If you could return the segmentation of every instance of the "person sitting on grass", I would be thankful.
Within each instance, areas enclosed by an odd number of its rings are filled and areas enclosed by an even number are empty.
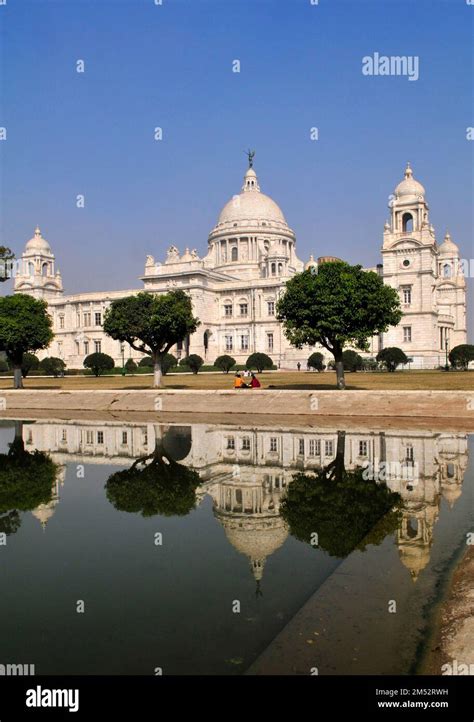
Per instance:
[[[241,374],[237,372],[235,375],[234,382],[234,388],[248,388],[247,384],[243,381]]]
[[[252,371],[251,375],[251,379],[250,386],[253,388],[259,388],[261,387],[261,383],[260,382],[254,373]]]

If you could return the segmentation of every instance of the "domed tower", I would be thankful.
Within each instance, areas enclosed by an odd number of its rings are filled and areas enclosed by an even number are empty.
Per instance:
[[[63,294],[63,286],[60,272],[55,270],[55,257],[47,240],[43,237],[39,228],[37,227],[33,236],[27,243],[18,264],[14,285],[14,291],[18,293],[26,293],[38,298],[48,299]]]
[[[438,247],[438,280],[436,286],[436,298],[439,315],[439,338],[440,348],[446,350],[446,346],[450,350],[457,345],[466,343],[466,286],[458,247],[452,240],[448,231],[445,236],[443,243]]]
[[[209,235],[207,263],[216,270],[224,272],[236,278],[253,279],[272,277],[286,277],[303,270],[303,264],[297,257],[295,251],[295,234],[289,227],[279,206],[268,196],[261,192],[259,183],[255,170],[250,166],[245,174],[241,192],[228,201],[221,212],[216,225]]]

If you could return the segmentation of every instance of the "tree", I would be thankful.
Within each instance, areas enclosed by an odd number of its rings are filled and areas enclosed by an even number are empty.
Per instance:
[[[390,491],[384,483],[364,478],[364,470],[360,468],[353,471],[346,471],[344,463],[345,432],[339,431],[336,457],[330,464],[310,474],[297,473],[288,487],[287,494],[280,507],[280,514],[289,526],[290,533],[298,540],[314,544],[314,534],[317,534],[317,548],[322,549],[332,556],[343,558],[355,549],[364,550],[368,544],[380,544],[385,536],[394,532],[399,524],[401,499],[399,495]]]
[[[9,366],[7,361],[3,359],[0,359],[0,372],[4,372],[9,371]]]
[[[469,363],[474,360],[474,345],[468,344],[462,344],[455,347],[450,351],[449,356],[449,360],[452,366],[457,369],[468,370]]]
[[[0,350],[5,352],[14,373],[14,388],[18,389],[23,387],[21,370],[24,354],[47,348],[53,339],[52,320],[47,311],[47,303],[43,300],[38,300],[26,294],[16,294],[8,296],[0,297]]]
[[[10,249],[4,246],[0,246],[0,282],[4,282],[10,278],[12,274],[12,264],[14,257],[14,255]]]
[[[165,375],[173,368],[175,368],[178,364],[178,360],[173,354],[167,353],[164,357],[162,361],[162,374]]]
[[[138,367],[135,361],[131,358],[130,358],[126,361],[125,366],[125,368],[127,372],[131,374],[135,373]]]
[[[192,354],[182,360],[180,365],[188,368],[194,373],[192,374],[197,374],[204,363],[204,360],[198,354]]]
[[[313,369],[321,373],[326,367],[324,363],[324,358],[323,354],[319,352],[314,352],[316,353],[311,354],[307,362],[307,369]]]
[[[192,315],[192,303],[190,298],[183,290],[174,290],[160,296],[145,292],[114,301],[107,310],[104,319],[104,331],[115,340],[126,342],[137,351],[152,356],[154,371],[154,387],[161,387],[162,365],[165,356],[173,346],[197,329],[200,321]]]
[[[355,372],[363,368],[363,360],[361,356],[357,352],[348,349],[343,352],[343,362],[344,370]]]
[[[374,272],[362,270],[361,265],[353,266],[341,261],[320,263],[317,274],[307,270],[291,278],[286,285],[286,291],[277,304],[277,317],[283,324],[285,334],[291,344],[298,348],[308,345],[320,344],[334,355],[337,375],[337,388],[345,389],[343,358],[344,346],[349,345],[361,350],[368,350],[368,341],[372,336],[386,331],[389,326],[398,324],[402,316],[398,294],[395,289],[383,284],[382,278]]]
[[[407,363],[408,359],[404,352],[399,347],[387,347],[379,352],[376,357],[377,362],[381,363],[390,372],[395,372],[398,365]]]
[[[266,369],[271,369],[273,366],[273,362],[271,358],[266,354],[257,352],[250,355],[247,360],[246,365],[247,369],[251,369],[255,368],[260,374]]]
[[[51,376],[57,377],[65,372],[66,366],[65,362],[61,359],[57,357],[46,357],[40,362],[39,367],[46,375]]]
[[[23,378],[26,378],[30,372],[30,371],[34,371],[39,369],[40,363],[38,357],[33,354],[29,353],[24,353],[22,361],[21,370]]]
[[[220,369],[224,373],[228,374],[230,370],[235,366],[236,362],[234,358],[229,355],[222,355],[217,357],[213,364],[215,368]]]
[[[116,509],[132,513],[140,513],[145,517],[158,514],[166,516],[186,516],[196,505],[196,489],[200,482],[200,478],[197,472],[175,461],[172,456],[165,448],[164,441],[157,440],[154,453],[139,459],[128,469],[117,472],[111,475],[106,484],[106,496]]]
[[[104,371],[113,369],[115,365],[114,360],[108,355],[104,353],[97,352],[89,355],[85,358],[83,363],[84,367],[90,369],[95,376],[99,377]]]

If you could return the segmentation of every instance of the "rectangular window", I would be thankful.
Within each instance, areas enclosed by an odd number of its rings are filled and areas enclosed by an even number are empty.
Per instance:
[[[403,303],[407,305],[411,304],[411,287],[404,287],[403,290]]]
[[[94,342],[95,352],[97,353],[101,353],[101,341],[99,340],[95,340]]]
[[[267,333],[267,350],[269,351],[273,351],[274,345],[273,343],[274,337],[273,333]]]
[[[234,437],[228,437],[227,440],[227,449],[230,450],[234,450],[235,448],[235,441]]]
[[[300,438],[299,441],[299,455],[304,455],[305,451],[305,443],[304,438]]]
[[[126,445],[128,442],[128,433],[127,431],[123,431],[122,434],[122,445]]]
[[[406,451],[406,461],[410,462],[414,462],[414,451],[413,446],[407,446]]]
[[[225,337],[225,350],[228,351],[232,351],[233,349],[233,337],[228,335],[226,336]]]
[[[406,342],[411,342],[412,340],[412,327],[410,326],[404,326],[403,329],[403,341]]]
[[[93,431],[91,430],[87,430],[86,433],[86,444],[93,444]]]
[[[246,303],[241,303],[239,307],[240,309],[240,315],[243,316],[247,316],[248,314],[248,304]]]
[[[68,442],[67,441],[67,431],[68,430],[64,429],[62,431],[61,441],[64,443]]]
[[[230,304],[225,304],[224,307],[224,313],[225,317],[231,317],[232,315],[232,305]]]
[[[100,312],[96,312],[95,315],[95,324],[96,326],[100,326],[102,322],[102,315]]]
[[[248,437],[243,437],[242,442],[242,450],[249,451],[250,451],[250,438]]]
[[[249,347],[249,337],[246,335],[242,335],[240,338],[241,346],[241,350],[243,351],[247,351]]]
[[[313,457],[316,456],[320,456],[321,451],[320,448],[320,440],[313,439],[309,439],[309,456]]]
[[[274,316],[275,314],[275,305],[274,301],[269,301],[268,303],[267,301],[268,311],[268,315],[270,316]]]
[[[83,314],[84,326],[90,326],[91,324],[91,314],[90,312],[86,312]]]
[[[329,456],[327,457],[333,456],[333,441],[331,440],[326,440],[325,443],[325,456]]]
[[[278,448],[277,447],[277,438],[275,437],[271,437],[270,440],[270,452],[277,452]]]
[[[97,444],[102,445],[104,442],[104,432],[102,431],[98,431],[97,434]]]
[[[360,441],[359,444],[359,456],[367,456],[368,450],[368,445],[367,441]]]
[[[76,326],[79,328],[81,324],[81,316],[79,312],[77,312],[76,317]]]
[[[65,322],[64,315],[60,315],[59,318],[59,327],[60,329],[64,329],[65,326]]]
[[[89,353],[89,343],[90,342],[86,341],[84,343],[84,354],[87,356]]]

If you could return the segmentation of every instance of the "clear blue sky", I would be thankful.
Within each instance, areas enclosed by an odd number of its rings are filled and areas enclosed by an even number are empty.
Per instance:
[[[138,287],[147,252],[162,260],[168,245],[196,247],[204,255],[208,236],[225,201],[240,189],[246,162],[243,150],[252,146],[262,190],[272,196],[280,205],[296,233],[299,256],[332,254],[370,266],[380,261],[379,252],[389,196],[410,160],[416,177],[424,184],[439,241],[448,227],[464,257],[473,258],[473,142],[466,141],[466,127],[474,125],[473,94],[473,44],[474,7],[461,0],[320,0],[316,7],[307,0],[166,0],[158,7],[153,0],[9,0],[0,10],[2,53],[2,101],[0,125],[7,127],[8,141],[0,143],[2,169],[0,241],[20,252],[37,222],[54,248],[67,292]],[[374,54],[420,56],[420,80],[413,82],[404,77],[366,77],[361,73],[362,57]],[[154,141],[154,126],[163,127],[164,141]],[[319,127],[319,142],[308,139],[311,126]],[[86,209],[76,209],[75,197],[84,193]],[[85,60],[85,74],[76,73],[76,60]],[[232,60],[240,59],[241,73],[232,73]]]

